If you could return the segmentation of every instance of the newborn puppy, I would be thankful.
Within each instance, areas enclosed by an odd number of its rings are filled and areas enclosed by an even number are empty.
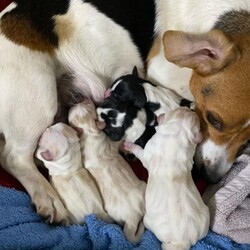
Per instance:
[[[155,132],[156,121],[156,117],[149,106],[147,105],[143,108],[139,108],[131,102],[122,102],[118,100],[115,97],[111,96],[105,99],[101,105],[97,108],[98,120],[100,121],[104,121],[106,125],[103,130],[105,134],[109,136],[111,140],[116,141],[123,139],[128,140],[134,142],[142,147],[144,147],[146,143],[152,136]]]
[[[139,77],[135,66],[132,74],[125,75],[118,78],[105,93],[105,97],[113,96],[118,100],[122,102],[129,102],[133,103],[136,107],[140,108],[144,107],[147,102],[149,102],[152,110],[157,116],[161,114],[177,108],[180,106],[186,106],[193,109],[193,105],[191,101],[182,98],[176,94],[172,90],[159,86],[155,86],[148,81]]]
[[[47,128],[40,138],[36,154],[37,158],[44,162],[45,166],[49,170],[50,180],[52,185],[58,193],[70,215],[70,223],[83,223],[86,215],[94,213],[100,218],[108,222],[112,221],[103,208],[103,202],[97,187],[94,182],[94,180],[86,169],[83,167],[82,162],[79,139],[75,130],[63,123],[58,123],[48,128]]]
[[[191,173],[196,144],[201,141],[200,126],[198,117],[194,112],[187,108],[179,108],[174,111],[171,111],[164,115],[158,117],[159,126],[157,128],[156,134],[149,140],[144,149],[136,145],[129,142],[124,143],[125,149],[133,153],[143,164],[148,169],[149,177],[146,192],[146,213],[144,217],[144,221],[145,227],[151,230],[162,243],[162,249],[187,250],[199,240],[207,234],[209,226],[209,212],[207,206],[204,204],[198,191],[192,180]]]
[[[138,179],[128,164],[118,152],[118,147],[119,143],[114,143],[99,129],[101,124],[97,121],[97,117],[94,104],[90,101],[86,100],[84,102],[76,105],[69,110],[69,122],[72,126],[83,130],[83,133],[80,141],[84,164],[96,181],[103,197],[105,209],[112,218],[119,224],[124,225],[124,232],[127,239],[135,244],[139,242],[144,231],[143,218],[145,211],[144,199],[146,184]]]

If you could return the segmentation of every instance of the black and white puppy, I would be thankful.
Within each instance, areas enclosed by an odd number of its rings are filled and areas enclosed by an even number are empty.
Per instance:
[[[98,120],[103,121],[107,124],[103,130],[106,135],[110,137],[111,140],[115,141],[119,141],[122,139],[132,141],[141,146],[144,147],[146,143],[151,137],[155,133],[156,117],[155,115],[147,105],[143,109],[136,106],[131,102],[122,102],[117,99],[113,96],[105,98],[103,102],[97,109]]]
[[[155,133],[155,126],[157,126],[157,121],[156,117],[163,113],[173,110],[181,106],[185,106],[189,107],[193,104],[189,100],[183,99],[170,90],[159,86],[155,86],[151,83],[142,78],[139,77],[136,67],[133,70],[132,74],[128,74],[118,78],[105,93],[105,99],[97,109],[98,119],[105,122],[106,126],[103,131],[109,136],[111,140],[118,141],[122,139],[133,142],[138,145],[144,148],[147,142]]]
[[[163,113],[173,110],[181,106],[186,106],[193,109],[193,103],[190,101],[181,97],[168,88],[153,85],[152,83],[146,80],[139,77],[136,66],[134,68],[132,74],[128,74],[120,77],[116,80],[114,82],[111,86],[105,93],[105,97],[113,96],[118,100],[124,103],[126,102],[133,103],[134,106],[140,108],[144,107],[147,103],[148,107],[158,116]]]

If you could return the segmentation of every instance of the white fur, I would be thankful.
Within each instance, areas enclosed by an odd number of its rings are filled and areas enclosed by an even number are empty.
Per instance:
[[[133,121],[133,122],[132,126],[128,128],[125,132],[125,134],[123,140],[133,141],[134,142],[142,135],[145,130],[146,126],[145,126],[147,118],[146,113],[144,109],[138,111],[137,116]]]
[[[206,171],[207,171],[208,176],[210,175],[210,171],[213,176],[215,176],[214,173],[216,173],[216,176],[224,176],[232,166],[232,163],[227,160],[226,149],[226,145],[216,145],[213,141],[209,140],[204,141],[206,142],[201,143],[197,149],[195,156],[195,161],[197,165],[198,166],[202,166],[203,161],[207,167]],[[217,181],[219,180],[215,180],[213,181]]]
[[[30,195],[40,215],[49,218],[49,222],[58,222],[67,220],[67,213],[58,196],[49,183],[38,171],[33,161],[33,156],[39,137],[45,129],[51,125],[57,110],[56,78],[65,73],[70,73],[74,78],[74,83],[85,95],[93,98],[96,103],[103,99],[105,89],[118,77],[124,74],[130,73],[135,65],[143,72],[143,64],[137,49],[127,31],[122,28],[89,4],[81,0],[71,0],[69,11],[64,15],[55,16],[55,31],[59,37],[59,47],[56,51],[54,59],[48,54],[35,51],[14,43],[5,37],[0,30],[0,91],[1,95],[0,102],[0,134],[3,133],[6,141],[1,157],[1,163],[4,168],[21,182]],[[14,8],[16,4],[12,4],[0,14],[0,18],[6,12]]]
[[[209,226],[209,212],[207,206],[205,206],[197,189],[192,179],[191,172],[193,161],[193,157],[199,133],[199,120],[195,113],[185,108],[179,108],[174,111],[165,114],[165,118],[161,118],[156,134],[149,140],[144,149],[134,144],[127,142],[125,144],[125,149],[130,151],[141,160],[144,166],[148,169],[149,177],[146,192],[146,213],[144,217],[144,223],[147,228],[151,230],[162,243],[162,249],[187,250],[199,240],[207,234]]]
[[[209,31],[213,26],[220,15],[229,10],[246,10],[250,11],[250,1],[246,0],[240,0],[236,1],[232,0],[217,1],[211,0],[204,1],[196,0],[158,0],[156,3],[157,15],[155,29],[156,34],[162,39],[164,32],[168,30],[176,30],[196,33]],[[190,100],[194,100],[190,92],[189,87],[189,82],[192,72],[190,69],[184,68],[180,68],[172,63],[169,62],[164,58],[163,45],[161,41],[160,53],[149,61],[147,73],[147,78],[152,81],[162,86],[168,87],[180,95]]]
[[[71,108],[69,115],[69,123],[75,127],[82,128],[84,132],[81,138],[81,144],[82,154],[84,158],[84,165],[90,172],[95,179],[99,187],[104,200],[104,206],[109,215],[118,223],[124,226],[124,232],[127,239],[135,243],[138,243],[144,231],[144,227],[142,221],[145,210],[144,203],[145,183],[141,181],[137,178],[128,164],[120,155],[118,152],[118,144],[111,141],[106,137],[104,133],[98,130],[95,123],[96,116],[94,104],[86,101]],[[85,113],[87,109],[88,114]]]
[[[88,96],[92,97],[95,102],[100,102],[103,100],[105,91],[115,79],[125,74],[131,73],[134,66],[138,66],[140,72],[143,73],[143,64],[138,51],[131,38],[128,32],[99,11],[89,3],[85,3],[81,0],[71,0],[69,11],[64,15],[55,17],[55,21],[59,23],[66,20],[72,23],[73,29],[70,39],[59,41],[59,48],[57,52],[57,57],[59,61],[63,66],[66,72],[72,72],[74,79],[74,84]]]
[[[49,183],[40,173],[37,169],[33,161],[33,156],[39,137],[42,133],[52,122],[57,109],[56,94],[56,83],[53,59],[48,54],[32,51],[22,46],[18,46],[6,38],[0,31],[0,91],[1,95],[0,102],[0,133],[3,133],[6,142],[1,157],[1,164],[4,168],[21,182],[31,196],[33,202],[36,206],[38,212],[49,219],[50,222],[56,221],[59,222],[67,219],[67,214],[58,196]]]
[[[163,113],[173,110],[179,107],[182,98],[176,94],[171,90],[167,88],[159,86],[152,86],[151,84],[147,83],[143,84],[143,85],[147,99],[147,101],[160,104],[160,108],[155,111],[155,114],[158,116]]]
[[[43,161],[46,167],[49,171],[50,181],[52,185],[58,193],[65,206],[69,213],[71,223],[83,223],[85,216],[93,213],[102,219],[110,221],[109,217],[105,211],[104,211],[102,199],[101,195],[98,190],[93,179],[88,171],[83,167],[82,162],[79,138],[74,130],[65,124],[61,123],[57,123],[46,130],[41,137],[36,155],[41,161]],[[42,153],[47,151],[52,154],[53,160],[48,160],[43,157]]]

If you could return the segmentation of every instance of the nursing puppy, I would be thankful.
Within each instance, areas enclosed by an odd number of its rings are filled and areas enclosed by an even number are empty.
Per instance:
[[[82,103],[76,105],[70,109],[69,116],[69,123],[73,126],[84,131],[80,141],[84,164],[94,178],[101,192],[104,202],[104,208],[113,220],[119,224],[124,225],[124,232],[127,239],[135,244],[139,242],[144,231],[144,226],[142,220],[145,212],[144,199],[146,184],[138,179],[128,164],[118,152],[118,143],[113,142],[96,126],[101,124],[96,121],[97,118],[94,104],[90,101],[87,100]]]
[[[123,139],[131,141],[143,147],[144,147],[146,143],[151,137],[155,132],[155,127],[157,123],[156,118],[150,107],[149,108],[146,104],[144,108],[139,108],[130,102],[122,102],[112,96],[106,98],[99,106],[97,109],[98,120],[106,123],[103,130],[105,134],[109,136],[111,140],[115,141],[119,141]]]
[[[196,144],[201,141],[201,137],[199,120],[196,114],[187,108],[179,108],[158,117],[159,125],[155,134],[147,143],[144,150],[137,145],[127,142],[124,143],[125,149],[131,152],[140,159],[143,165],[148,169],[149,175],[145,198],[146,206],[146,213],[144,217],[144,221],[145,227],[151,230],[162,243],[162,249],[187,250],[199,240],[207,234],[209,226],[209,212],[207,206],[205,206],[197,189],[192,179],[191,172]]]
[[[39,140],[38,147],[36,154],[37,158],[41,160],[49,171],[50,181],[55,190],[57,191],[69,214],[69,223],[84,223],[84,216],[94,213],[98,217],[109,222],[112,220],[104,210],[102,198],[94,181],[89,172],[83,167],[81,153],[79,138],[75,130],[63,123],[58,123],[46,129]]]
[[[207,176],[212,182],[217,182],[231,167],[241,146],[245,144],[250,138],[250,86],[249,82],[250,76],[249,66],[250,58],[250,4],[249,0],[229,1],[216,1],[210,0],[202,2],[198,0],[188,0],[184,2],[180,0],[158,0],[156,4],[155,42],[148,57],[147,79],[173,90],[180,95],[189,99],[193,96],[196,102],[196,109],[201,121],[201,127],[204,138],[203,142],[198,146],[195,158],[196,164],[204,168]]]
[[[137,49],[127,31],[99,11],[88,2],[80,0],[18,0],[0,15],[0,91],[1,95],[0,102],[0,134],[3,134],[6,142],[1,157],[1,165],[10,173],[20,181],[30,195],[38,213],[44,217],[49,218],[49,222],[60,222],[67,218],[66,211],[58,196],[49,183],[37,169],[33,161],[33,154],[37,146],[38,139],[45,129],[51,125],[57,110],[57,100],[56,79],[65,74],[72,76],[72,82],[81,92],[83,96],[92,97],[96,104],[103,99],[104,92],[113,80],[125,73],[130,73],[135,64],[143,72],[143,64]]]
[[[136,66],[134,68],[132,74],[127,74],[116,79],[113,83],[110,88],[105,91],[105,97],[112,96],[118,100],[122,102],[129,102],[133,103],[135,107],[141,108],[145,107],[146,103],[149,108],[158,116],[161,114],[177,108],[180,106],[184,106],[193,107],[192,102],[179,96],[169,89],[160,86],[156,86],[151,83],[143,78],[139,77]]]

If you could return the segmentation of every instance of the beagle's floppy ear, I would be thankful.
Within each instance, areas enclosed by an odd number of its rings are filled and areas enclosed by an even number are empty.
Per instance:
[[[202,34],[197,34],[187,33],[179,31],[165,31],[163,38],[164,52],[167,60],[180,66],[181,67],[186,67],[191,68],[199,74],[206,75],[215,73],[227,65],[231,61],[236,58],[239,54],[237,49],[233,42],[221,31],[217,30],[213,30],[209,32]]]

